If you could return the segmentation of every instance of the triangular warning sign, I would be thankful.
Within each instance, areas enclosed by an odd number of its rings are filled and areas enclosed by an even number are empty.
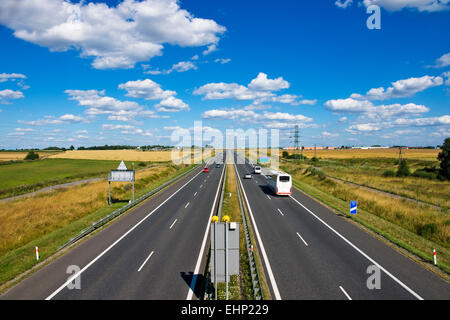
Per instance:
[[[127,168],[123,160],[122,160],[120,164],[117,169],[118,170],[127,170]]]

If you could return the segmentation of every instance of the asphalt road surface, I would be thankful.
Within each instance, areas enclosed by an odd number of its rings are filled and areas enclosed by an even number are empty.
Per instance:
[[[220,181],[223,176],[224,166],[216,168],[213,161],[223,162],[223,155],[217,155],[216,159],[211,160],[208,166],[211,172],[205,173],[200,168],[159,193],[129,213],[123,216],[103,230],[97,233],[17,285],[3,295],[1,299],[177,299],[197,299],[195,286],[202,268],[206,239],[206,233],[213,207],[218,203]]]
[[[292,189],[292,196],[276,196],[267,186],[266,175],[254,174],[252,166],[236,154],[234,160],[240,159],[242,164],[237,164],[237,168],[252,214],[251,220],[258,231],[266,256],[265,269],[274,299],[389,299],[450,299],[450,284],[411,259],[405,256],[350,222],[346,217],[338,215],[296,189]],[[253,173],[253,179],[243,179],[246,172]],[[373,277],[378,270],[380,275],[379,282]],[[373,287],[379,285],[379,289]]]

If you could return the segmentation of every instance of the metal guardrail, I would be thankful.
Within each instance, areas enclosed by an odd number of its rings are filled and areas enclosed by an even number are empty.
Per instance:
[[[60,250],[76,242],[87,235],[115,218],[138,204],[166,187],[186,175],[198,168],[202,164],[197,164],[192,168],[185,172],[175,177],[158,187],[145,194],[138,198],[134,201],[114,211],[103,218],[95,222],[89,227],[81,231],[74,237],[58,248],[57,250]]]
[[[228,167],[226,163],[224,163],[225,168],[223,169],[225,170],[224,174],[224,178],[222,183],[222,187],[221,194],[218,207],[218,211],[217,215],[221,221],[222,215],[222,209],[224,196],[226,180],[227,180],[227,171]]]
[[[244,229],[246,241],[246,245],[248,257],[251,276],[252,284],[252,290],[255,300],[263,300],[264,298],[263,292],[257,268],[255,256],[252,243],[246,214],[245,214],[243,202],[241,194],[241,190],[237,175],[239,174],[235,165],[234,164],[235,170],[235,179],[240,208]]]

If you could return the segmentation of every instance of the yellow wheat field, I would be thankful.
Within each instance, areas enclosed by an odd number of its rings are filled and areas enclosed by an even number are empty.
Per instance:
[[[172,151],[150,151],[128,150],[74,150],[72,151],[68,151],[51,156],[48,158],[75,159],[103,160],[132,161],[153,161],[157,162],[172,161]],[[184,156],[182,152],[173,152],[175,160],[179,159]],[[196,155],[196,160],[200,155]]]
[[[399,150],[395,148],[388,148],[384,149],[359,149],[325,150],[316,150],[316,157],[320,157],[324,159],[331,158],[337,159],[356,158],[398,158],[399,154]],[[402,149],[402,157],[407,159],[428,160],[437,160],[437,156],[440,150],[436,149]],[[314,150],[304,150],[303,154],[309,158],[314,157]],[[289,151],[290,155],[294,151]],[[299,150],[296,152],[301,153],[301,151]]]
[[[74,159],[104,160],[112,160],[137,161],[156,161],[160,162],[165,161],[171,161],[171,151],[150,151],[128,150],[74,150],[72,151],[68,151],[49,157],[51,158]]]

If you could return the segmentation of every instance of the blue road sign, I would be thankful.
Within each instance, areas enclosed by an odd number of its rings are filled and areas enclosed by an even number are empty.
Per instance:
[[[352,214],[356,214],[357,212],[357,201],[351,201],[350,204],[350,213]]]

